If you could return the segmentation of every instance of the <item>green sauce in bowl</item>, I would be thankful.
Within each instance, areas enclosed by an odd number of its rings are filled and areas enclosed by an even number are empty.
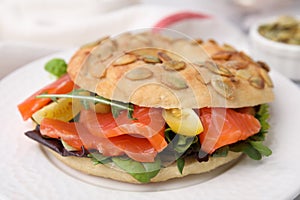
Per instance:
[[[270,23],[259,26],[258,31],[261,35],[270,40],[283,43],[296,45],[300,45],[300,21],[295,18],[291,16],[281,16],[274,22]]]

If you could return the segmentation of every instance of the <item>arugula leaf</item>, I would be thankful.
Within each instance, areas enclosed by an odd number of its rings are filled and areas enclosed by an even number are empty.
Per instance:
[[[101,103],[109,105],[113,108],[117,108],[121,110],[126,110],[130,112],[131,113],[133,113],[133,106],[129,106],[129,104],[127,104],[120,102],[112,101],[99,96],[90,96],[73,93],[72,92],[68,94],[45,94],[37,95],[36,98],[70,98],[77,99],[85,101],[90,101],[98,103]]]
[[[116,165],[128,173],[137,180],[142,183],[146,183],[150,182],[151,179],[157,175],[161,168],[161,163],[160,159],[156,158],[155,160],[156,161],[152,163],[138,162],[133,160],[127,157],[113,157],[112,160]]]
[[[228,154],[229,150],[229,146],[227,145],[225,146],[224,146],[216,150],[212,155],[212,157],[226,157]]]
[[[116,118],[120,115],[121,112],[125,110],[124,108],[116,107],[117,106],[112,106],[111,109],[113,117]]]
[[[50,97],[50,99],[54,102],[58,103],[58,98],[54,97]]]
[[[174,150],[178,152],[180,154],[184,153],[193,143],[195,139],[194,138],[196,137],[190,137],[178,134],[177,134],[173,140],[174,140],[173,142],[173,146]]]
[[[134,108],[133,104],[129,103],[124,103],[120,102],[117,104],[120,104],[124,106],[122,107],[127,107],[127,109],[122,108],[114,106],[111,107],[112,111],[113,117],[116,118],[120,115],[121,112],[125,110],[126,112],[127,110],[127,115],[129,119],[136,120],[136,118],[133,118],[133,114]]]
[[[245,148],[244,146],[243,152],[249,156],[251,158],[255,160],[261,160],[262,158],[262,156],[259,151],[254,148],[253,146],[248,143],[246,143]]]
[[[175,151],[181,154],[185,152],[190,146],[198,141],[198,137],[197,136],[189,137],[191,136],[186,136],[174,133],[171,129],[172,128],[166,128],[164,132],[165,136],[165,138],[170,145],[170,142],[172,146]]]
[[[191,137],[178,134],[174,133],[171,129],[172,128],[166,128],[165,131],[165,138],[166,140],[169,144],[166,150],[161,153],[160,155],[164,157],[167,153],[167,158],[176,159],[177,167],[180,173],[182,174],[183,169],[185,165],[185,162],[184,157],[192,151],[194,150],[193,145],[197,143],[198,141],[198,136]]]
[[[259,109],[255,116],[259,121],[261,125],[261,128],[258,134],[253,135],[255,136],[250,137],[251,140],[260,141],[264,141],[269,128],[270,128],[270,126],[268,122],[269,116],[270,118],[269,109],[269,105],[267,104],[263,104],[261,105],[260,105]]]
[[[133,120],[137,120],[137,118],[133,118],[134,106],[133,104],[129,103],[128,108],[129,106],[129,110],[127,111],[128,113],[127,114],[128,118]]]
[[[232,145],[230,145],[230,151],[238,152],[242,152],[249,156],[251,158],[255,160],[261,160],[262,156],[259,151],[255,149],[252,145],[247,142],[240,142],[236,143]]]
[[[272,152],[267,146],[263,145],[262,141],[250,141],[250,143],[254,148],[260,152],[260,154],[264,155],[265,156],[269,156],[273,153]]]
[[[101,164],[106,164],[110,162],[112,162],[110,157],[103,156],[103,155],[97,152],[95,152],[88,154],[87,157],[91,158],[92,161],[94,165]]]
[[[180,174],[182,174],[184,166],[185,166],[185,159],[183,158],[179,158],[176,160],[178,171],[179,169]]]
[[[67,66],[66,62],[62,59],[58,58],[55,58],[51,60],[46,63],[44,69],[45,67],[45,70],[49,72],[51,74],[57,77],[58,78],[62,76],[67,73]]]

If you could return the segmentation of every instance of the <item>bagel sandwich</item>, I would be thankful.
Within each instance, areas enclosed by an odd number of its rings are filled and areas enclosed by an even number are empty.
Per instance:
[[[29,137],[37,141],[48,149],[57,158],[67,165],[85,173],[124,182],[135,183],[159,182],[194,174],[208,172],[239,158],[243,153],[256,161],[271,154],[271,150],[263,144],[269,126],[267,122],[268,114],[268,103],[274,100],[273,83],[268,74],[269,68],[266,63],[254,60],[244,53],[226,44],[222,45],[212,40],[206,41],[167,37],[157,33],[144,32],[142,33],[125,33],[115,37],[107,37],[95,42],[83,46],[77,50],[68,63],[66,73],[51,84],[40,90],[18,105],[24,120],[31,118],[37,124],[36,129],[25,133]]]

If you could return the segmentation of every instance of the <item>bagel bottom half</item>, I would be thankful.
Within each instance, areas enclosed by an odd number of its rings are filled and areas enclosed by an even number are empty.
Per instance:
[[[182,175],[178,170],[176,163],[174,163],[166,168],[162,168],[158,174],[153,178],[152,177],[151,182],[160,182],[165,181],[170,179],[183,177],[192,174],[198,174],[208,172],[219,167],[239,158],[243,154],[241,153],[229,152],[226,157],[210,157],[207,162],[199,162],[193,158],[186,158]],[[70,167],[84,173],[100,177],[107,178],[119,181],[138,184],[140,183],[129,174],[122,170],[116,166],[112,165],[105,165],[97,164],[99,165],[94,165],[90,158],[82,157],[73,157],[75,156],[64,157],[49,149],[46,149],[49,151],[58,159]]]

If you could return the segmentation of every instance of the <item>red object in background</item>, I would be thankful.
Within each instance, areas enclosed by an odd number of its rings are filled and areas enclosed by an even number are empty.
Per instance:
[[[153,26],[153,32],[159,32],[160,29],[169,27],[171,25],[180,21],[181,21],[189,19],[207,19],[211,18],[211,16],[204,14],[193,12],[185,11],[187,12],[181,12],[175,13],[166,17],[162,19]]]

